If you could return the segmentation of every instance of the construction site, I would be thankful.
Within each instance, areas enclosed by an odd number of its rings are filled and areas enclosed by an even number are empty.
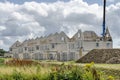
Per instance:
[[[77,30],[79,31],[75,33],[72,38],[70,38],[63,32],[52,34],[49,35],[44,37],[37,37],[36,39],[32,39],[26,40],[22,42],[16,41],[10,48],[9,52],[12,54],[13,54],[13,58],[22,59],[28,59],[45,60],[52,60],[65,61],[69,61],[74,60],[78,62],[85,63],[91,62],[93,61],[97,63],[120,63],[120,50],[118,49],[113,49],[113,41],[109,30],[107,26],[106,28],[106,0],[104,0],[103,11],[103,24],[102,28],[103,32],[102,31],[102,36],[98,36],[94,31],[86,31],[82,32],[82,30]]]

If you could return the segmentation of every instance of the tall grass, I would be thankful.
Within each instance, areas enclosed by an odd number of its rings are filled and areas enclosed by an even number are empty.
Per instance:
[[[96,66],[95,68],[94,63],[87,64],[83,67],[70,65],[65,65],[64,63],[59,65],[42,64],[34,64],[33,62],[29,65],[20,65],[23,63],[28,61],[24,60],[26,61],[20,61],[16,60],[18,61],[14,61],[13,60],[14,64],[10,61],[11,65],[1,66],[0,69],[0,80],[113,80],[115,79],[111,76],[107,77],[102,76],[105,75],[100,71],[96,70]]]
[[[3,65],[4,63],[4,59],[2,58],[0,58],[0,65]]]

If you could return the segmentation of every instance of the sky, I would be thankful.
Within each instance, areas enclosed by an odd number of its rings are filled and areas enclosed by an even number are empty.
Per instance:
[[[102,30],[102,26],[103,6],[103,0],[0,0],[0,48],[2,48],[6,50],[9,50],[9,48],[14,42],[18,40],[22,42],[23,41],[26,39],[30,39],[42,36],[50,35],[48,34],[53,33],[63,31],[70,37],[71,37],[80,29],[83,31],[87,31],[91,30],[96,32],[98,34],[97,35],[101,36]],[[118,0],[107,0],[106,20],[106,25],[109,29],[112,37],[113,39],[113,47],[116,48],[120,48],[120,36],[119,38],[120,32],[120,1]]]

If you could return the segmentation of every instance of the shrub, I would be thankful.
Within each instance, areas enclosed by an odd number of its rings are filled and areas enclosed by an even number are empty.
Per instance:
[[[59,67],[54,67],[50,70],[52,70],[52,72],[50,72],[49,76],[49,80],[114,80],[114,78],[109,76],[108,79],[106,79],[103,77],[103,73],[101,71],[97,71],[94,65],[94,62],[93,62],[89,64],[86,64],[84,67],[84,69],[78,66],[65,65],[63,64]]]
[[[114,80],[114,77],[113,76],[109,76],[107,80]]]
[[[74,67],[70,65],[66,65],[62,64],[60,67],[56,66],[58,67],[54,67],[50,70],[52,70],[52,72],[50,72],[49,76],[49,80],[82,80],[82,70],[81,72],[80,67],[76,67],[78,66]]]

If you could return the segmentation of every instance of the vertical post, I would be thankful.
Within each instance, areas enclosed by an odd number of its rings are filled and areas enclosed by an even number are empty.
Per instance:
[[[83,56],[82,51],[83,48],[81,47],[79,51],[79,54],[80,58]]]
[[[84,39],[83,38],[84,36],[82,32],[81,33],[81,45],[79,53],[80,59],[83,55],[83,43]]]
[[[67,61],[70,60],[70,51],[69,46],[69,42],[66,42],[67,46]]]
[[[102,34],[104,38],[105,34],[105,30],[106,24],[105,18],[106,14],[105,16],[106,12],[106,0],[104,0],[103,11],[103,34]]]

